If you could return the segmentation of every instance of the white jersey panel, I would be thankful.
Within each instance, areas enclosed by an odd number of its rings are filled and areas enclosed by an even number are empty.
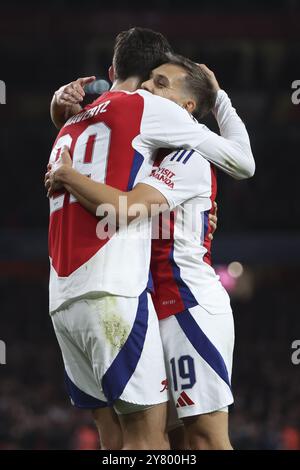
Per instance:
[[[207,229],[208,217],[208,212],[211,208],[212,177],[210,164],[198,152],[176,151],[164,158],[159,167],[153,169],[151,176],[141,181],[155,188],[161,192],[167,200],[171,209],[175,209],[175,215],[174,232],[172,238],[173,247],[171,252],[172,262],[172,276],[178,279],[174,280],[182,282],[187,286],[185,294],[195,299],[197,303],[210,313],[223,313],[231,311],[229,296],[220,282],[219,278],[212,267],[204,260],[207,250],[204,244],[205,233]],[[176,299],[169,298],[170,305]]]

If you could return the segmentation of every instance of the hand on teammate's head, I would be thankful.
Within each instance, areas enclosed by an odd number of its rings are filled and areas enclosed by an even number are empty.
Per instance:
[[[207,75],[211,82],[213,86],[214,91],[218,91],[221,89],[213,71],[208,68],[205,64],[201,64],[197,63],[197,64],[206,75]]]

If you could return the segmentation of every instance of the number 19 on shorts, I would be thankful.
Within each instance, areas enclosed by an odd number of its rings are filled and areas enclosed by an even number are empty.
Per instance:
[[[193,387],[196,382],[196,376],[195,372],[194,359],[188,355],[183,355],[179,359],[173,358],[170,360],[174,391],[183,390],[189,389]]]

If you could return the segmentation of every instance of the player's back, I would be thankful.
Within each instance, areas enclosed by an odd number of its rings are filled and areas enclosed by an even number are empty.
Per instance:
[[[150,255],[150,237],[146,235],[150,228],[150,222],[145,220],[140,229],[145,232],[143,237],[137,235],[136,229],[132,223],[128,228],[118,229],[116,233],[106,237],[103,230],[99,230],[99,218],[87,211],[66,191],[54,195],[50,202],[49,248],[51,263],[50,294],[50,311],[53,311],[70,299],[78,298],[88,292],[91,294],[103,291],[118,295],[136,296],[140,294],[147,284],[147,265]],[[81,173],[90,176],[94,181],[102,182],[124,191],[130,190],[136,182],[149,174],[152,163],[151,149],[144,150],[143,154],[133,148],[132,141],[139,135],[144,107],[143,97],[137,93],[115,92],[107,92],[78,114],[69,119],[59,133],[54,145],[50,159],[52,163],[57,159],[63,146],[68,145],[73,161],[73,167]]]

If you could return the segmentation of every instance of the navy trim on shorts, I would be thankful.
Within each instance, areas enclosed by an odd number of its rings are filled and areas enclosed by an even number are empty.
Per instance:
[[[102,386],[104,394],[108,401],[108,405],[112,405],[114,401],[118,399],[123,392],[125,388],[136,368],[142,353],[148,326],[148,315],[149,317],[147,291],[145,290],[139,297],[136,316],[130,333],[124,345],[102,378]]]
[[[69,377],[65,370],[65,381],[67,389],[69,395],[73,405],[79,408],[90,409],[103,408],[108,406],[107,402],[102,401],[96,398],[89,395],[78,388]]]
[[[186,310],[174,316],[176,318],[181,328],[193,346],[199,354],[210,366],[229,387],[231,390],[231,386],[227,369],[226,365],[223,358],[220,353],[217,349],[205,334],[202,330],[189,311],[190,310]]]

